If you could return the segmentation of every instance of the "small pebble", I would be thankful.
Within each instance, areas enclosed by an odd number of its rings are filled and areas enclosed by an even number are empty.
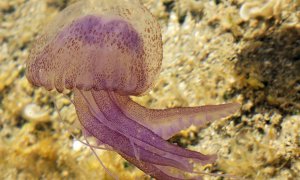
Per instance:
[[[22,113],[22,117],[27,120],[30,121],[36,121],[45,122],[50,120],[50,118],[49,113],[41,108],[41,107],[34,103],[29,103],[31,104],[26,105],[23,110]]]

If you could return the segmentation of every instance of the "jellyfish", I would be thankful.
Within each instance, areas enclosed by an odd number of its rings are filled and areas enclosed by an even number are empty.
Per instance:
[[[193,163],[209,164],[215,161],[216,155],[206,155],[177,146],[166,140],[180,131],[187,128],[191,125],[199,126],[217,119],[225,117],[235,112],[239,107],[239,103],[232,103],[217,105],[163,109],[149,109],[140,105],[132,100],[129,96],[139,96],[145,94],[152,86],[160,72],[163,57],[162,40],[159,24],[152,14],[136,0],[132,1],[126,0],[83,0],[71,5],[58,14],[39,36],[33,46],[26,64],[26,76],[31,84],[51,90],[56,90],[60,93],[67,89],[74,93],[73,101],[82,131],[87,135],[93,137],[97,140],[97,145],[104,145],[117,153],[149,175],[158,179],[183,179],[182,175],[170,172],[173,168],[181,172],[194,172]]]

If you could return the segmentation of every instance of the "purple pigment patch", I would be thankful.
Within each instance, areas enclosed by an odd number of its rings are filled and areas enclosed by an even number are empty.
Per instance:
[[[108,20],[99,16],[87,15],[75,21],[63,31],[59,34],[58,39],[62,39],[68,36],[68,40],[72,40],[74,39],[90,45],[97,44],[101,47],[106,46],[105,42],[109,41],[116,45],[120,48],[123,48],[135,51],[142,47],[142,40],[139,35],[137,31],[134,29],[132,25],[125,21],[121,19],[114,19]]]

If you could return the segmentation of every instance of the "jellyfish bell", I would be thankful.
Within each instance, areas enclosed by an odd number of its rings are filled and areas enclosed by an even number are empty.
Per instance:
[[[54,19],[38,39],[32,49],[27,64],[27,70],[26,75],[29,81],[33,84],[44,87],[49,90],[55,89],[61,92],[65,89],[102,90],[113,91],[125,95],[140,95],[150,88],[160,71],[162,59],[162,43],[160,29],[159,25],[152,15],[140,3],[129,3],[125,4],[119,0],[115,0],[99,7],[99,1],[89,1],[85,2],[81,1],[70,6]]]

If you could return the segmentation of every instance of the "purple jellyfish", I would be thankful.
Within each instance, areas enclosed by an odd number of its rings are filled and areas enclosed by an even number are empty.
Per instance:
[[[158,179],[182,179],[180,175],[171,173],[170,169],[174,168],[184,172],[193,172],[193,162],[199,162],[204,165],[215,161],[215,156],[210,156],[176,146],[166,141],[170,137],[193,124],[199,126],[217,119],[225,117],[235,112],[239,107],[239,103],[232,103],[217,105],[210,105],[198,107],[175,108],[160,110],[148,109],[132,101],[129,96],[140,95],[146,92],[151,86],[161,70],[162,56],[162,42],[159,24],[150,12],[137,1],[116,0],[108,1],[84,0],[70,6],[61,12],[47,27],[35,43],[31,51],[26,70],[27,79],[34,85],[50,90],[55,89],[59,92],[69,89],[74,92],[74,103],[81,126],[83,132],[97,139],[97,143],[111,148],[146,173]]]

